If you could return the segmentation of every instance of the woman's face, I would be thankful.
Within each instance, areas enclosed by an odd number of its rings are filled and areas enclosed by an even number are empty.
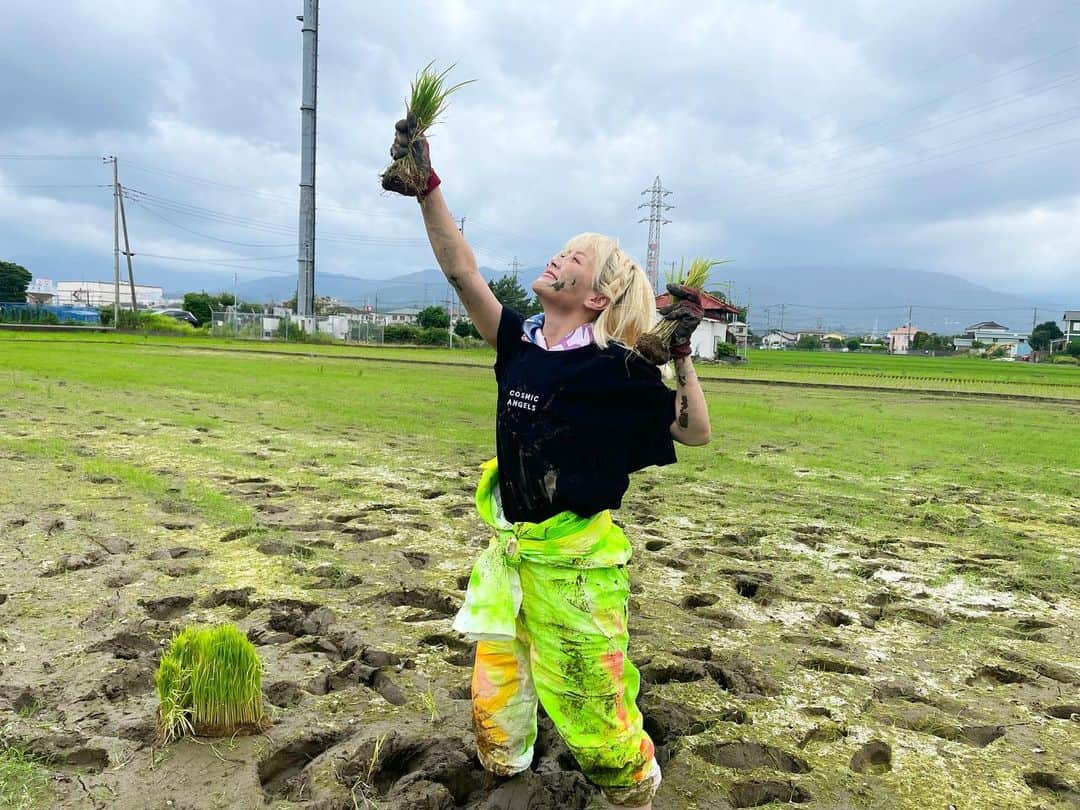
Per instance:
[[[540,276],[532,283],[532,289],[545,306],[549,303],[570,308],[577,306],[586,307],[586,301],[595,296],[597,292],[593,289],[594,277],[594,257],[591,250],[574,249],[562,251],[551,259]]]

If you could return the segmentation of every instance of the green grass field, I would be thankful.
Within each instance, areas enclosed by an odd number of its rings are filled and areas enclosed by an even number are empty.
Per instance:
[[[861,353],[754,350],[748,364],[704,363],[698,368],[701,378],[749,381],[775,381],[852,386],[880,387],[902,390],[932,390],[959,393],[993,393],[1080,400],[1080,366],[1000,362],[971,357],[933,357]],[[0,335],[0,341],[66,341],[77,345],[83,343],[216,348],[238,351],[266,352],[371,359],[387,359],[491,366],[494,352],[486,348],[453,349],[438,347],[321,345],[236,341],[213,338],[160,338],[135,335],[41,334],[14,332]]]
[[[145,796],[184,789],[184,807],[257,806],[410,806],[394,789],[390,762],[406,763],[411,738],[468,746],[468,646],[448,632],[461,581],[486,536],[469,504],[478,465],[494,453],[491,351],[315,347],[0,333],[0,594],[2,673],[0,739],[16,756],[0,770],[0,796],[41,795],[40,768],[79,775],[94,799],[117,808],[144,808]],[[1080,798],[1080,724],[1069,718],[1080,676],[1080,405],[885,392],[723,384],[718,380],[707,390],[714,436],[710,446],[679,449],[680,464],[637,474],[618,517],[635,545],[632,650],[650,688],[641,705],[668,761],[658,807],[684,810],[740,806],[743,799],[804,790],[821,808],[1053,808]],[[257,639],[275,704],[275,726],[267,736],[151,750],[155,700],[149,685],[155,651],[183,622],[233,620]],[[962,360],[759,352],[747,368],[706,367],[702,375],[906,387],[1080,398],[1078,369]],[[410,665],[384,668],[384,680],[341,684],[347,634]],[[715,752],[752,743],[798,756],[807,770],[788,773],[746,748],[735,766]],[[326,607],[334,624],[268,642],[285,617]],[[891,770],[857,774],[850,759],[873,739],[891,748]],[[35,807],[82,807],[87,793],[72,779],[56,781]],[[387,770],[358,793],[340,774],[372,771],[372,740],[388,740]],[[303,750],[294,768],[274,771],[288,750]],[[216,350],[270,349],[274,355]]]

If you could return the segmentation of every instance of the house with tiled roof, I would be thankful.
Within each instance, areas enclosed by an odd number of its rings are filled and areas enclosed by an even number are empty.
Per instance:
[[[702,290],[700,294],[700,301],[704,314],[702,322],[694,332],[691,341],[693,356],[705,359],[715,359],[717,355],[716,347],[720,343],[735,342],[735,331],[731,328],[739,319],[739,308]],[[666,293],[656,296],[655,303],[657,311],[656,318],[660,319],[659,310],[671,303],[671,296]]]

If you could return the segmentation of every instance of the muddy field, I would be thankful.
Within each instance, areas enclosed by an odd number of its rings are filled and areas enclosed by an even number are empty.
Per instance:
[[[0,404],[0,730],[4,750],[19,752],[45,780],[23,807],[207,810],[211,808],[541,809],[598,807],[597,798],[545,720],[532,770],[512,780],[493,780],[481,772],[469,730],[471,645],[449,630],[474,557],[488,538],[471,505],[478,465],[490,452],[488,371],[351,367],[315,360],[219,359],[212,389],[200,388],[183,352],[162,350],[152,386],[117,371],[129,384],[101,381],[130,362],[116,346],[84,366],[69,357],[5,355],[0,370],[11,376]],[[1075,431],[1080,409],[1070,410],[1045,471],[1066,481],[1037,491],[986,487],[986,477],[935,459],[916,470],[880,449],[872,470],[844,438],[845,420],[799,425],[799,440],[750,412],[727,434],[724,397],[714,394],[714,444],[680,454],[681,466],[639,473],[618,517],[634,543],[631,651],[645,682],[641,705],[666,773],[655,807],[676,810],[792,804],[816,808],[1080,808],[1080,506]],[[170,636],[187,623],[236,622],[255,644],[265,664],[264,691],[275,724],[265,735],[155,746],[154,666]],[[416,403],[411,423],[345,418],[334,399],[294,410],[308,386],[292,373],[317,375],[347,398]],[[831,413],[839,401],[823,393],[766,392],[740,385],[737,395],[770,402],[770,412]],[[973,406],[962,401],[899,400],[892,394],[887,405],[957,416]],[[978,412],[979,423],[1023,424],[1023,405],[995,404]],[[866,394],[844,394],[843,406],[878,413],[883,405]],[[441,412],[466,426],[453,434],[431,426]],[[373,385],[378,374],[394,383],[384,391]],[[285,381],[275,395],[270,373]]]

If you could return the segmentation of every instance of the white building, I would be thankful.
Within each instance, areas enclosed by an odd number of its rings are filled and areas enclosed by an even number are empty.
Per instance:
[[[115,297],[115,286],[113,282],[75,281],[58,281],[56,285],[56,297],[53,302],[60,305],[76,305],[96,307],[113,305]],[[164,294],[162,287],[135,284],[135,297],[137,306],[141,308],[156,308],[162,305]],[[129,284],[122,282],[120,286],[120,307],[130,306],[131,298],[131,289]]]
[[[762,339],[762,348],[776,350],[790,348],[794,346],[797,342],[797,335],[793,333],[777,330],[773,330]]]
[[[1030,332],[1013,332],[1006,327],[992,321],[976,323],[967,327],[962,336],[954,339],[954,347],[959,350],[970,349],[977,343],[985,347],[1004,345],[1010,347],[1010,355],[1015,353],[1018,344],[1025,344],[1030,336]]]
[[[36,278],[31,280],[27,287],[26,293],[27,303],[48,305],[57,303],[58,292],[56,283],[50,279],[40,278]]]

